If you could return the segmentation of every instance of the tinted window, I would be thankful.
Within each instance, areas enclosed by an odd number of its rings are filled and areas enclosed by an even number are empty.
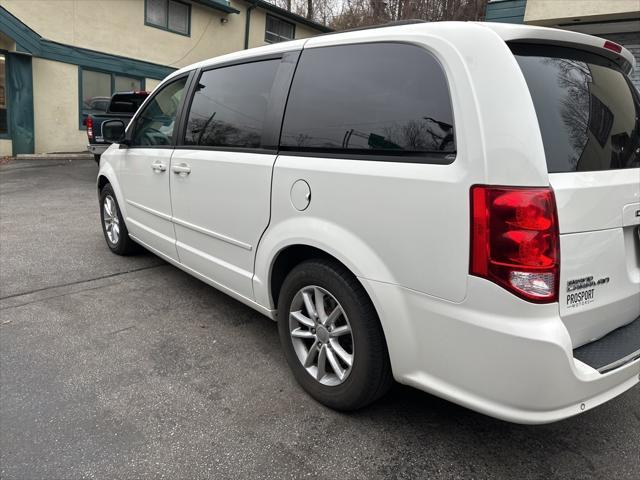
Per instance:
[[[175,81],[163,87],[145,107],[141,114],[137,117],[132,140],[132,146],[158,146],[171,145],[176,118],[181,99],[184,93],[187,77]]]
[[[288,101],[280,144],[286,150],[396,155],[416,155],[433,154],[440,159],[455,152],[453,117],[449,91],[443,70],[435,58],[421,47],[403,44],[366,44],[304,50],[297,68]]]
[[[260,148],[263,129],[271,90],[280,60],[270,60],[221,68],[203,72],[196,90],[189,113],[185,134],[185,145],[247,148]]]
[[[140,106],[144,101],[148,95],[146,91],[133,94],[128,93],[114,94],[112,97],[109,106],[108,111],[112,113],[135,113]]]
[[[540,127],[549,172],[590,171],[640,167],[640,101],[629,80],[616,65],[605,58],[576,50],[557,47],[529,46],[512,46],[514,53],[527,82],[534,104]]]

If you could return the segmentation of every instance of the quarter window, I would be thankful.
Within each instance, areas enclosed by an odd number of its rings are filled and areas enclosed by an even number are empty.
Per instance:
[[[184,35],[190,35],[190,5],[174,0],[146,0],[145,17],[145,24],[164,29],[176,33]]]
[[[269,43],[275,43],[294,39],[295,33],[295,25],[270,15],[266,15],[266,22],[265,41]]]
[[[250,148],[260,148],[270,94],[280,60],[268,60],[204,71],[200,78],[189,113],[184,140],[185,145],[221,147]]]
[[[430,156],[429,162],[450,163],[455,152],[454,125],[450,96],[445,75],[438,61],[423,48],[404,44],[365,44],[311,49],[303,51],[290,92],[281,138],[281,148],[288,151],[397,156],[399,161],[405,161],[407,156],[421,157]]]
[[[186,76],[169,84],[156,94],[140,113],[137,117],[132,139],[131,146],[164,146],[171,145],[177,114],[187,81]]]

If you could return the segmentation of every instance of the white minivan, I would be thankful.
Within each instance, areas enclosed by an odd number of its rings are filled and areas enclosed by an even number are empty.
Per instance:
[[[578,414],[612,399],[640,381],[640,96],[628,77],[635,60],[625,48],[603,39],[567,31],[505,24],[442,22],[390,26],[326,35],[248,50],[197,63],[173,73],[155,89],[126,128],[117,120],[103,123],[103,135],[115,143],[103,154],[98,178],[101,218],[108,247],[117,254],[131,254],[138,245],[277,321],[282,347],[295,378],[313,398],[335,409],[352,410],[368,404],[387,392],[394,379],[489,415],[514,422],[544,424]]]

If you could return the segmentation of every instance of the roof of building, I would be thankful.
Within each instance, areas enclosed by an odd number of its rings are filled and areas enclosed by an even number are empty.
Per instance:
[[[308,19],[300,15],[294,13],[263,0],[243,0],[249,3],[268,11],[278,16],[309,27],[324,33],[332,32],[333,29],[317,22]]]
[[[247,3],[254,6],[268,11],[273,14],[286,19],[306,26],[324,33],[331,32],[332,29],[324,25],[287,10],[279,7],[274,4],[264,0],[243,0]],[[227,13],[239,14],[241,12],[235,8],[231,7],[227,0],[190,0],[194,3],[215,9]]]
[[[239,14],[240,11],[230,6],[228,2],[224,0],[190,0],[194,3],[219,10],[226,13],[230,13]]]
[[[176,68],[122,56],[64,44],[44,38],[12,14],[2,6],[0,6],[0,31],[16,42],[16,53],[30,55],[56,61],[78,65],[84,67],[95,68],[116,73],[122,73],[139,77],[145,77],[161,79],[173,72]]]

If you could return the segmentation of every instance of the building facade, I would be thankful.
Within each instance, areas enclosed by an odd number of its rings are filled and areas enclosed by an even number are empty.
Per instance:
[[[116,91],[151,90],[167,75],[176,69],[204,59],[243,49],[296,38],[304,38],[331,30],[261,0],[31,0],[0,0],[0,156],[24,153],[77,152],[85,149],[87,141],[83,121],[88,113],[105,111],[110,95]]]
[[[636,57],[637,67],[631,77],[636,87],[640,90],[640,0],[490,0],[487,6],[485,21],[520,23],[565,29],[597,36],[610,40],[627,48]]]

